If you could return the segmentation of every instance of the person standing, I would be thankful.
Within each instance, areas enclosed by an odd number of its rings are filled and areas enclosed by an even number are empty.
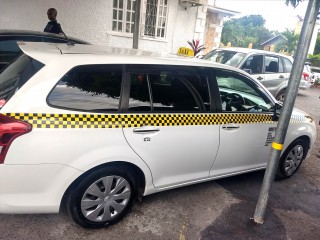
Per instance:
[[[47,12],[48,19],[50,20],[47,24],[44,30],[44,32],[59,34],[63,34],[63,32],[61,26],[57,21],[56,19],[57,15],[57,10],[54,8],[49,8]]]

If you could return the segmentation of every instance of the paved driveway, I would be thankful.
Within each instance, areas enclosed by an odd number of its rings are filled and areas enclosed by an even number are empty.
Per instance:
[[[142,203],[136,203],[129,215],[118,224],[104,229],[94,230],[88,230],[77,226],[68,217],[61,215],[0,215],[0,239],[82,239],[124,240],[129,239],[175,239],[180,240],[191,239],[274,239],[320,239],[320,158],[316,156],[320,149],[320,129],[318,125],[318,135],[316,146],[308,160],[304,162],[298,173],[290,179],[274,182],[264,225],[255,225],[252,220],[263,177],[263,172],[257,172],[186,187],[145,197]],[[311,114],[318,123],[320,116],[320,88],[311,88],[310,90],[300,92],[297,97],[296,106]]]

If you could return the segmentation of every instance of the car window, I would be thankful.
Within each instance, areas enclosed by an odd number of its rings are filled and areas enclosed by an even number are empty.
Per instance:
[[[282,62],[281,62],[279,57],[273,56],[267,56],[269,55],[265,56],[265,72],[268,73],[276,73],[283,72],[283,67]]]
[[[41,63],[24,54],[22,54],[16,61],[6,67],[4,71],[0,75],[0,99],[8,102],[11,97],[26,83],[29,79],[41,69],[44,65]]]
[[[249,56],[240,69],[248,71],[251,74],[261,74],[262,72],[263,60],[263,56],[261,55],[252,55],[254,56]]]
[[[251,80],[244,77],[238,74],[226,71],[216,71],[216,77],[219,88],[223,112],[248,112],[252,113],[257,112],[270,112],[272,108],[272,104],[268,97],[264,95],[263,91],[260,91],[258,86],[254,84]]]
[[[65,43],[69,40],[66,39],[63,39],[48,37],[42,37],[42,41],[45,42],[60,43]]]
[[[310,66],[310,65],[305,64],[304,66],[304,70],[302,71],[307,72],[312,72]]]
[[[0,71],[9,63],[15,59],[21,52],[21,51],[16,42],[16,40],[2,40],[4,41],[0,41]]]
[[[47,100],[50,106],[82,111],[103,112],[117,112],[119,108],[119,104],[122,76],[122,65],[85,65],[83,66],[79,66],[74,68],[70,71],[61,79],[50,93]]]
[[[286,73],[290,73],[292,68],[292,63],[289,59],[285,58],[283,58],[284,63],[285,67],[285,71]]]
[[[218,49],[209,53],[203,57],[203,59],[228,65],[236,67],[244,58],[247,55],[244,53],[242,53],[234,51],[224,50]]]
[[[151,111],[156,112],[202,112],[210,110],[210,103],[208,83],[208,79],[205,75],[201,75],[198,71],[190,71],[191,66],[187,68],[176,66],[178,67],[168,69],[164,66],[160,66],[162,67],[138,71],[137,69],[130,74],[131,78],[131,85],[128,111],[133,112]]]

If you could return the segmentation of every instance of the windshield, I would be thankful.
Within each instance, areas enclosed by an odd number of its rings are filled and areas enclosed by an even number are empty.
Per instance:
[[[228,65],[235,67],[243,60],[246,55],[247,54],[233,51],[217,49],[213,51],[212,51],[206,55],[205,55],[203,59]]]
[[[18,59],[11,64],[5,68],[5,69],[0,75],[0,100],[7,102],[30,78],[44,66],[43,64],[35,60],[24,54],[22,54]]]

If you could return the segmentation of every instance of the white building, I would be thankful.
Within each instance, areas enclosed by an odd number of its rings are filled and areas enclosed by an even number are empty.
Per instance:
[[[132,48],[132,39],[134,8],[135,0],[30,0],[26,1],[16,0],[0,0],[0,29],[18,29],[42,31],[48,21],[46,13],[48,8],[56,8],[58,12],[57,19],[65,33],[70,36],[82,39],[94,44]],[[141,17],[140,22],[139,45],[140,49],[169,53],[176,53],[179,47],[189,47],[187,41],[194,39],[199,39],[201,44],[205,45],[208,51],[215,47],[219,46],[224,16],[232,16],[238,13],[236,12],[207,5],[207,0],[141,0]]]

